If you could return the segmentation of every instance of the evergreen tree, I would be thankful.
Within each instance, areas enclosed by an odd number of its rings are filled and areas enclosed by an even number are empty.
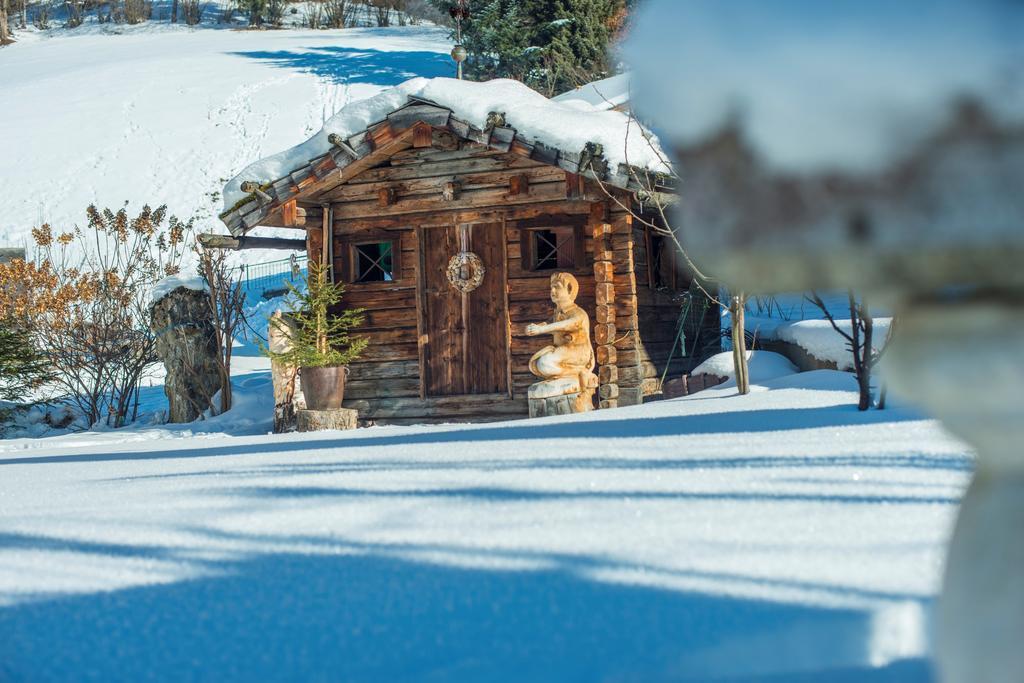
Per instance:
[[[632,0],[465,0],[470,16],[462,22],[462,41],[469,54],[464,67],[465,77],[472,80],[488,80],[494,78],[514,78],[549,96],[612,74],[615,67],[608,54],[609,48],[623,25]],[[457,4],[457,0],[431,0],[435,7],[446,13]]]
[[[288,302],[291,310],[289,314],[294,323],[294,333],[285,323],[275,318],[270,322],[291,338],[291,347],[288,351],[277,353],[264,347],[263,352],[273,360],[297,367],[320,367],[343,366],[358,358],[369,342],[364,337],[352,337],[349,331],[363,323],[363,309],[350,309],[338,310],[345,287],[340,283],[333,283],[328,280],[326,267],[310,262],[304,291],[288,283],[290,297]]]
[[[22,327],[9,322],[0,321],[0,399],[11,401],[24,401],[29,392],[43,385],[50,377],[50,366],[46,359],[37,349],[29,332]]]

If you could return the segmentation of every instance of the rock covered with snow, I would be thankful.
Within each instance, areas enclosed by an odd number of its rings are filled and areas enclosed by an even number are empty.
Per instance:
[[[156,283],[150,293],[149,308],[151,309],[162,299],[178,288],[182,288],[194,291],[203,292],[208,292],[209,288],[206,282],[201,276],[195,275],[190,276],[182,275],[172,275],[164,278]]]
[[[749,377],[750,383],[760,383],[799,372],[796,366],[785,357],[780,354],[766,351],[750,350],[747,354]],[[733,379],[735,374],[733,356],[731,351],[716,354],[707,359],[691,372],[692,375],[706,374]]]
[[[226,184],[224,191],[224,208],[228,210],[247,195],[240,190],[243,181],[270,182],[279,179],[331,149],[328,137],[333,133],[345,139],[364,130],[408,102],[410,97],[427,100],[449,109],[458,117],[482,129],[487,127],[488,115],[493,112],[503,112],[506,124],[529,141],[540,141],[551,147],[576,152],[583,150],[588,143],[601,144],[605,158],[612,167],[624,163],[658,172],[670,171],[664,160],[666,156],[656,138],[644,135],[636,121],[622,112],[584,109],[567,102],[550,100],[518,81],[503,78],[481,83],[447,78],[414,78],[369,98],[348,104],[326,122],[321,130],[308,140],[288,150],[253,163]]]

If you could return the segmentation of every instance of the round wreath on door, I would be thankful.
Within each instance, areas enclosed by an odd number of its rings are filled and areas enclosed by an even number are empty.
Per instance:
[[[479,256],[472,252],[463,251],[455,254],[450,260],[446,271],[448,279],[453,287],[463,293],[468,293],[478,288],[482,283],[486,270]]]

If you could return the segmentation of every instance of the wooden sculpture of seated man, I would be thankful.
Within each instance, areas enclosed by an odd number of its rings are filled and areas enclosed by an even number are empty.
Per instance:
[[[557,273],[551,276],[550,297],[556,308],[552,321],[547,323],[534,323],[527,325],[525,332],[531,336],[553,334],[553,344],[545,347],[532,356],[529,366],[531,372],[543,380],[532,385],[528,391],[531,417],[554,413],[583,412],[592,409],[593,394],[598,382],[594,373],[595,359],[590,337],[590,323],[588,314],[574,302],[580,289],[577,279],[569,273]]]

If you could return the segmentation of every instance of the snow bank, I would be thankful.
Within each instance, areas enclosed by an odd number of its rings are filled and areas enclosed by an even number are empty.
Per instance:
[[[775,329],[773,337],[778,340],[788,342],[799,346],[819,360],[835,362],[839,370],[853,370],[852,353],[847,340],[837,332],[827,320],[804,320],[778,324]],[[879,351],[883,347],[892,318],[874,318],[873,348]],[[847,319],[835,321],[843,331],[849,334],[851,330],[851,321]]]
[[[747,351],[749,378],[751,383],[759,383],[796,373],[798,369],[785,357],[780,354],[766,351]],[[723,352],[714,355],[707,359],[693,370],[691,374],[707,374],[734,379],[734,366],[732,352]]]
[[[150,294],[149,308],[151,308],[162,299],[178,288],[186,288],[194,291],[205,292],[209,291],[208,285],[203,278],[197,275],[192,276],[176,275],[166,277],[155,284]]]
[[[327,136],[336,134],[344,138],[362,131],[406,103],[410,96],[432,101],[453,111],[454,115],[480,128],[485,128],[489,112],[504,112],[506,123],[528,140],[541,140],[547,145],[574,152],[581,151],[589,141],[602,145],[605,157],[613,167],[621,162],[665,173],[670,169],[662,161],[665,157],[656,138],[647,139],[642,135],[637,123],[621,112],[585,110],[567,103],[550,100],[515,80],[497,79],[483,83],[444,78],[414,78],[367,99],[348,104],[324,124],[319,132],[302,144],[252,164],[227,183],[224,189],[224,209],[229,209],[246,196],[241,190],[242,181],[270,182],[278,179],[332,149]]]
[[[590,109],[601,111],[609,110],[627,104],[630,100],[630,73],[625,73],[589,83],[565,92],[554,97],[553,101],[578,107],[585,110]]]

